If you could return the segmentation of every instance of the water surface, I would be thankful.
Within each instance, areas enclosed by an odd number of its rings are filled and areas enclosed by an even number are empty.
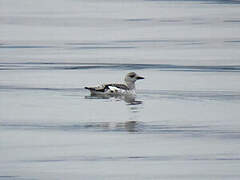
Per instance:
[[[0,0],[0,155],[0,179],[14,180],[33,179],[176,179],[240,179],[240,172],[240,142],[240,114],[239,110],[240,98],[240,30],[240,8],[239,1],[191,1],[137,0],[123,1],[105,0],[91,1],[74,0],[32,1]],[[137,82],[137,103],[131,103],[118,98],[104,98],[92,97],[83,87],[112,82],[121,82],[128,71],[134,71],[145,77],[145,80]]]

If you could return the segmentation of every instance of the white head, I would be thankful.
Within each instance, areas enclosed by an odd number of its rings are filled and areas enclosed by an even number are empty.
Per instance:
[[[138,80],[143,79],[145,78],[138,75],[134,72],[129,72],[125,77],[125,81],[129,88],[130,89],[135,89],[135,82]]]

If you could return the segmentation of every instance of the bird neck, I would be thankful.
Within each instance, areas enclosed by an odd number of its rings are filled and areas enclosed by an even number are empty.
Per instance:
[[[126,85],[128,86],[129,90],[135,90],[135,82],[127,82],[126,80]]]

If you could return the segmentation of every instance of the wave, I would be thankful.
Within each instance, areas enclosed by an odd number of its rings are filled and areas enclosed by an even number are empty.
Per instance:
[[[240,159],[238,155],[238,154],[225,153],[221,154],[217,154],[192,155],[165,155],[145,156],[69,156],[57,157],[49,159],[41,159],[27,160],[23,160],[24,162],[31,163],[39,163],[46,162],[44,163],[59,162],[65,162],[92,161],[120,161],[239,161]]]
[[[240,99],[240,92],[238,91],[233,91],[213,90],[200,90],[202,91],[196,90],[190,90],[192,91],[186,90],[139,90],[138,93],[139,96],[145,97],[148,99],[173,99],[192,100],[215,100],[228,101],[226,100],[235,101],[239,101]]]
[[[240,4],[240,1],[238,0],[196,0],[198,1],[194,1],[195,2],[199,2],[207,4]],[[172,2],[177,1],[190,2],[194,2],[192,1],[194,0],[146,0],[144,1],[148,1],[159,2],[157,1],[161,2],[168,1],[174,1]]]
[[[65,92],[77,92],[82,91],[85,89],[83,88],[55,88],[39,87],[32,87],[16,86],[0,85],[0,90],[16,90],[31,91],[51,91],[60,92],[58,91]]]
[[[86,122],[74,124],[60,124],[46,123],[48,124],[28,123],[24,122],[18,123],[10,123],[4,122],[0,123],[0,128],[9,129],[25,130],[48,131],[61,131],[94,132],[126,132],[130,133],[151,134],[155,134],[178,135],[196,137],[207,136],[223,138],[239,138],[240,134],[239,130],[233,127],[219,126],[214,126],[192,125],[164,125],[157,122],[152,122],[130,121],[124,122]]]
[[[162,90],[158,90],[140,89],[142,90],[137,90],[138,98],[146,100],[157,99],[170,99],[191,100],[204,100],[231,101],[239,101],[240,99],[240,93],[239,91],[209,90],[200,90],[202,91],[196,90],[166,90],[168,89]],[[20,86],[0,85],[0,91],[36,91],[60,92],[64,94],[66,92],[68,96],[83,96],[87,94],[85,93],[89,93],[83,88],[70,88],[72,87],[65,88],[43,87],[34,87]]]
[[[169,71],[180,71],[201,72],[240,72],[240,66],[238,65],[230,65],[226,66],[214,65],[210,66],[184,65],[162,64],[138,64],[116,63],[52,63],[30,62],[28,63],[0,63],[0,70],[54,70],[78,70],[99,69],[124,70],[139,70],[148,69],[152,70]]]

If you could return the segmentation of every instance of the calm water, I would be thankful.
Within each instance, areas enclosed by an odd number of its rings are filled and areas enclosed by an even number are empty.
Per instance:
[[[103,179],[107,180],[152,179],[240,179],[240,43],[240,2],[228,0],[205,1],[123,0],[66,0],[38,1],[0,0],[0,174],[0,180],[73,179]],[[93,97],[82,87],[111,82],[121,82],[128,71],[134,71],[145,77],[145,80],[137,82],[137,103],[132,104],[116,98],[107,99]]]

